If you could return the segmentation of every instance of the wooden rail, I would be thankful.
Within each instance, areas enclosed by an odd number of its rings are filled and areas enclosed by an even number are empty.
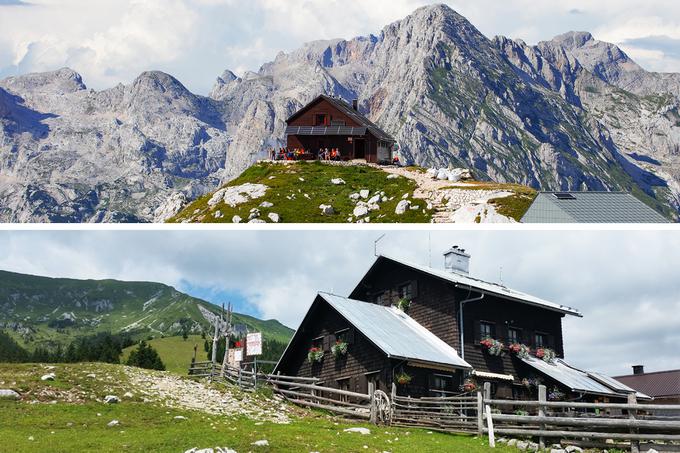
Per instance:
[[[646,417],[644,411],[660,412],[680,410],[680,405],[638,404],[634,394],[629,394],[627,403],[595,403],[546,401],[546,386],[539,386],[539,401],[498,400],[490,398],[490,385],[485,384],[483,400],[487,421],[482,416],[480,424],[483,432],[489,435],[489,443],[492,447],[497,434],[537,439],[541,448],[545,447],[546,439],[578,439],[589,444],[606,448],[613,441],[627,441],[627,445],[632,453],[640,453],[640,442],[663,442],[667,444],[656,444],[660,451],[668,448],[680,450],[680,445],[673,444],[669,446],[670,442],[680,442],[680,418],[671,416],[663,417]],[[572,410],[594,411],[601,409],[616,410],[618,416],[589,413],[578,416],[554,410]],[[499,408],[513,408],[522,407],[537,410],[537,415],[503,413]]]

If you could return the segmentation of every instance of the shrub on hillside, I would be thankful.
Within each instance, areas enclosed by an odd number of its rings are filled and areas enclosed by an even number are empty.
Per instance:
[[[164,371],[166,368],[156,350],[144,341],[141,341],[138,347],[132,351],[127,361],[127,365],[142,368]]]

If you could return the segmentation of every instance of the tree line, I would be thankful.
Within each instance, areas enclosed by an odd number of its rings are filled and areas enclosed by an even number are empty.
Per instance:
[[[0,331],[0,362],[19,363],[63,363],[96,362],[119,364],[123,349],[135,344],[134,340],[127,334],[114,334],[107,332],[76,338],[65,348],[59,344],[52,347],[37,346],[32,352],[20,346],[7,332]],[[165,367],[156,351],[143,340],[136,349],[132,351],[126,363],[127,365],[164,371]]]

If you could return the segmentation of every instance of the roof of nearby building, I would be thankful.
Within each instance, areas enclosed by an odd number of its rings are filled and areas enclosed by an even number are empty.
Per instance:
[[[639,200],[629,193],[621,192],[540,192],[520,222],[525,223],[669,223],[669,220]]]
[[[622,386],[618,383],[612,383],[610,378],[604,375],[597,373],[592,373],[580,370],[568,364],[563,359],[557,359],[550,363],[545,362],[544,360],[533,357],[522,359],[523,362],[560,383],[569,389],[573,392],[577,392],[607,396],[615,396],[622,397],[630,393],[635,392],[635,390]],[[636,392],[639,398],[645,399],[649,399],[649,396]]]
[[[347,104],[344,100],[325,95],[320,95],[309,103],[303,107],[286,120],[287,125],[310,107],[321,100],[323,100],[329,103],[344,114],[351,118],[362,127],[364,127],[370,131],[370,133],[380,140],[392,142],[396,141],[393,137],[372,122],[366,117],[354,109],[351,105]],[[337,133],[333,134],[324,133],[322,134],[312,134],[315,135],[338,135]],[[333,129],[333,127],[329,127],[328,129]],[[287,134],[293,134],[287,131]],[[302,135],[310,135],[309,133]],[[353,135],[351,134],[343,134],[346,135]]]
[[[408,262],[403,260],[381,255],[366,274],[370,273],[374,266],[382,259],[386,259],[411,268],[464,287],[469,288],[489,294],[536,306],[561,313],[582,317],[581,312],[574,308],[547,301],[543,299],[512,289],[497,283],[489,282],[456,272],[435,269],[430,267]]]
[[[472,367],[458,355],[457,351],[405,313],[393,307],[386,307],[354,300],[326,293],[319,293],[319,297],[326,302],[389,357],[448,366],[455,368],[468,369]]]
[[[680,397],[680,370],[670,370],[668,371],[654,372],[635,375],[630,375],[615,377],[616,380],[639,391],[656,398],[667,397]]]

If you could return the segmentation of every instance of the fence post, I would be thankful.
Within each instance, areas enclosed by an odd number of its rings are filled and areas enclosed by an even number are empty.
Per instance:
[[[483,396],[484,404],[482,407],[481,415],[483,419],[487,416],[485,408],[489,408],[487,401],[491,400],[491,383],[489,382],[484,382],[483,389]],[[486,427],[490,428],[492,427],[488,426]],[[484,421],[481,422],[484,423]],[[487,420],[488,422],[488,417]]]
[[[631,440],[631,453],[640,453],[640,444],[639,440]],[[634,393],[629,393],[627,400],[628,404],[636,405],[637,401],[636,394]],[[630,420],[636,420],[637,410],[629,409],[628,411]],[[637,433],[640,431],[635,428],[631,428],[630,431],[632,433]]]
[[[254,380],[254,390],[257,391],[257,357],[255,357],[254,362],[253,378]]]
[[[485,409],[488,428],[488,430],[489,444],[490,448],[495,448],[495,438],[493,420],[490,406],[489,405],[485,405],[486,411]]]
[[[196,344],[195,343],[193,350],[193,354],[190,367],[189,374],[190,375],[192,374],[194,370],[193,369],[195,366],[197,354],[197,349],[198,345]]]
[[[238,381],[238,386],[241,390],[243,388],[242,385],[242,369],[240,363],[239,365],[237,383]]]
[[[373,424],[377,424],[377,407],[375,399],[375,382],[368,382],[368,390],[370,401],[370,422]]]
[[[538,390],[538,399],[539,403],[538,410],[538,417],[546,417],[545,406],[540,403],[545,403],[547,398],[547,389],[545,385],[539,385]],[[539,438],[539,449],[541,450],[545,449],[545,439],[542,435]],[[546,429],[545,424],[541,423],[540,428],[543,432]]]
[[[484,409],[483,411],[484,403],[482,393],[479,389],[477,392],[477,422],[478,434],[480,437],[484,435],[484,420],[483,415]]]

